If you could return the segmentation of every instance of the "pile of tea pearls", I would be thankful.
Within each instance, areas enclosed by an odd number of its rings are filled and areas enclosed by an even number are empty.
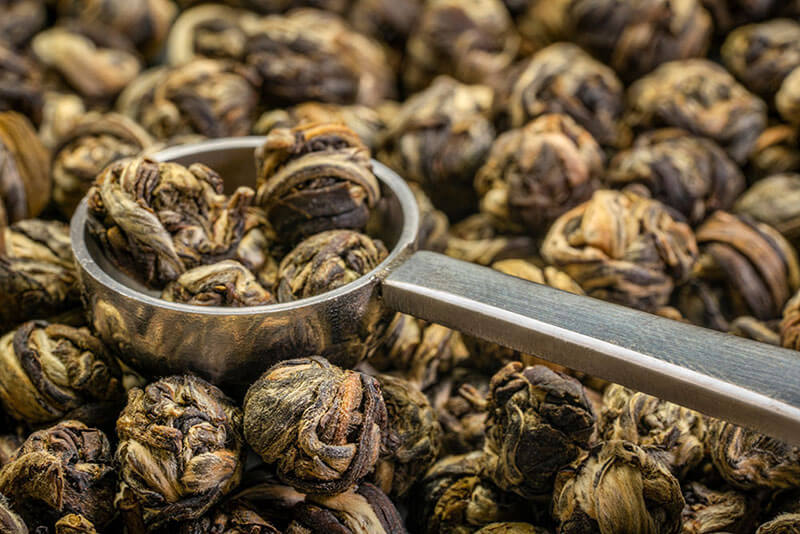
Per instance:
[[[374,269],[389,253],[370,221],[382,198],[372,159],[388,165],[408,182],[420,208],[420,246],[527,280],[778,346],[800,348],[800,0],[284,0],[0,0],[0,531],[4,533],[357,534],[630,534],[791,533],[800,532],[800,448],[651,396],[409,316],[387,313],[340,347],[336,358],[304,353],[252,373],[256,381],[238,388],[195,375],[149,376],[138,371],[126,349],[102,341],[80,296],[67,223],[82,201],[87,206],[88,234],[112,265],[171,302],[205,306],[259,306],[296,301],[340,287]],[[167,147],[247,134],[265,136],[255,155],[256,181],[249,187],[223,188],[227,177],[204,165],[157,162],[152,155]]]

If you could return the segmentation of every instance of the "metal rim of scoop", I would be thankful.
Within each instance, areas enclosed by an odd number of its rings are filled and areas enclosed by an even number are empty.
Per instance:
[[[393,265],[403,260],[415,247],[420,221],[418,207],[412,192],[402,178],[382,163],[372,159],[373,171],[383,184],[389,187],[398,200],[402,213],[403,225],[397,242],[383,261],[367,274],[338,288],[318,295],[290,302],[256,306],[238,307],[202,306],[167,301],[136,290],[115,279],[104,271],[93,258],[86,243],[86,223],[88,215],[87,200],[83,199],[73,216],[70,226],[70,237],[75,260],[83,270],[101,284],[127,298],[135,299],[152,306],[195,314],[212,315],[243,315],[279,313],[301,307],[312,306],[337,299],[385,277]],[[247,136],[246,137],[211,140],[187,145],[168,148],[151,156],[155,161],[166,162],[193,155],[198,152],[206,153],[234,149],[256,148],[263,144],[264,136]]]

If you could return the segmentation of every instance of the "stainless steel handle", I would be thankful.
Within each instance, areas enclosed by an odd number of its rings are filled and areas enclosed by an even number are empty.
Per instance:
[[[382,294],[386,305],[398,311],[441,324],[674,402],[712,416],[722,418],[795,444],[800,444],[800,353],[671,320],[588,297],[575,295],[431,252],[417,252],[384,280]]]

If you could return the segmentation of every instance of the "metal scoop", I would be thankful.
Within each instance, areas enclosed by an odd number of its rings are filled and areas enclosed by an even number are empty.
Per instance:
[[[434,253],[414,250],[420,219],[415,199],[403,180],[382,164],[373,161],[375,174],[381,182],[383,198],[369,225],[392,252],[375,270],[351,283],[327,293],[290,303],[244,308],[204,307],[167,302],[123,274],[107,261],[86,230],[87,207],[84,199],[71,221],[71,239],[85,302],[98,335],[137,369],[159,375],[192,371],[222,385],[247,386],[276,361],[310,354],[337,355],[334,363],[352,367],[358,358],[333,350],[369,330],[385,308],[411,314],[677,403],[800,445],[800,353],[685,324],[587,297],[578,296]],[[255,186],[254,149],[263,143],[261,136],[212,141],[167,149],[154,156],[158,160],[185,164],[201,162],[220,172],[230,189],[243,185]]]

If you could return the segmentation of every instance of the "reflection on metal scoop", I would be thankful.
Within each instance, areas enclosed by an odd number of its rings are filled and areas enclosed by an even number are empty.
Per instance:
[[[373,272],[331,292],[290,303],[246,308],[203,307],[162,301],[107,262],[86,231],[87,206],[84,199],[71,221],[71,238],[85,300],[98,335],[137,369],[157,375],[192,371],[220,384],[238,387],[252,383],[261,373],[277,361],[312,354],[324,355],[340,366],[353,366],[362,356],[347,349],[390,310],[404,312],[564,365],[796,443],[800,445],[800,353],[686,324],[590,298],[574,295],[430,252],[413,252],[420,219],[413,195],[400,177],[377,161],[373,163],[384,196],[369,225],[392,252]],[[226,187],[255,186],[254,149],[262,144],[263,137],[246,137],[212,141],[168,149],[155,155],[155,159],[185,164],[201,162],[215,169],[226,179]]]

